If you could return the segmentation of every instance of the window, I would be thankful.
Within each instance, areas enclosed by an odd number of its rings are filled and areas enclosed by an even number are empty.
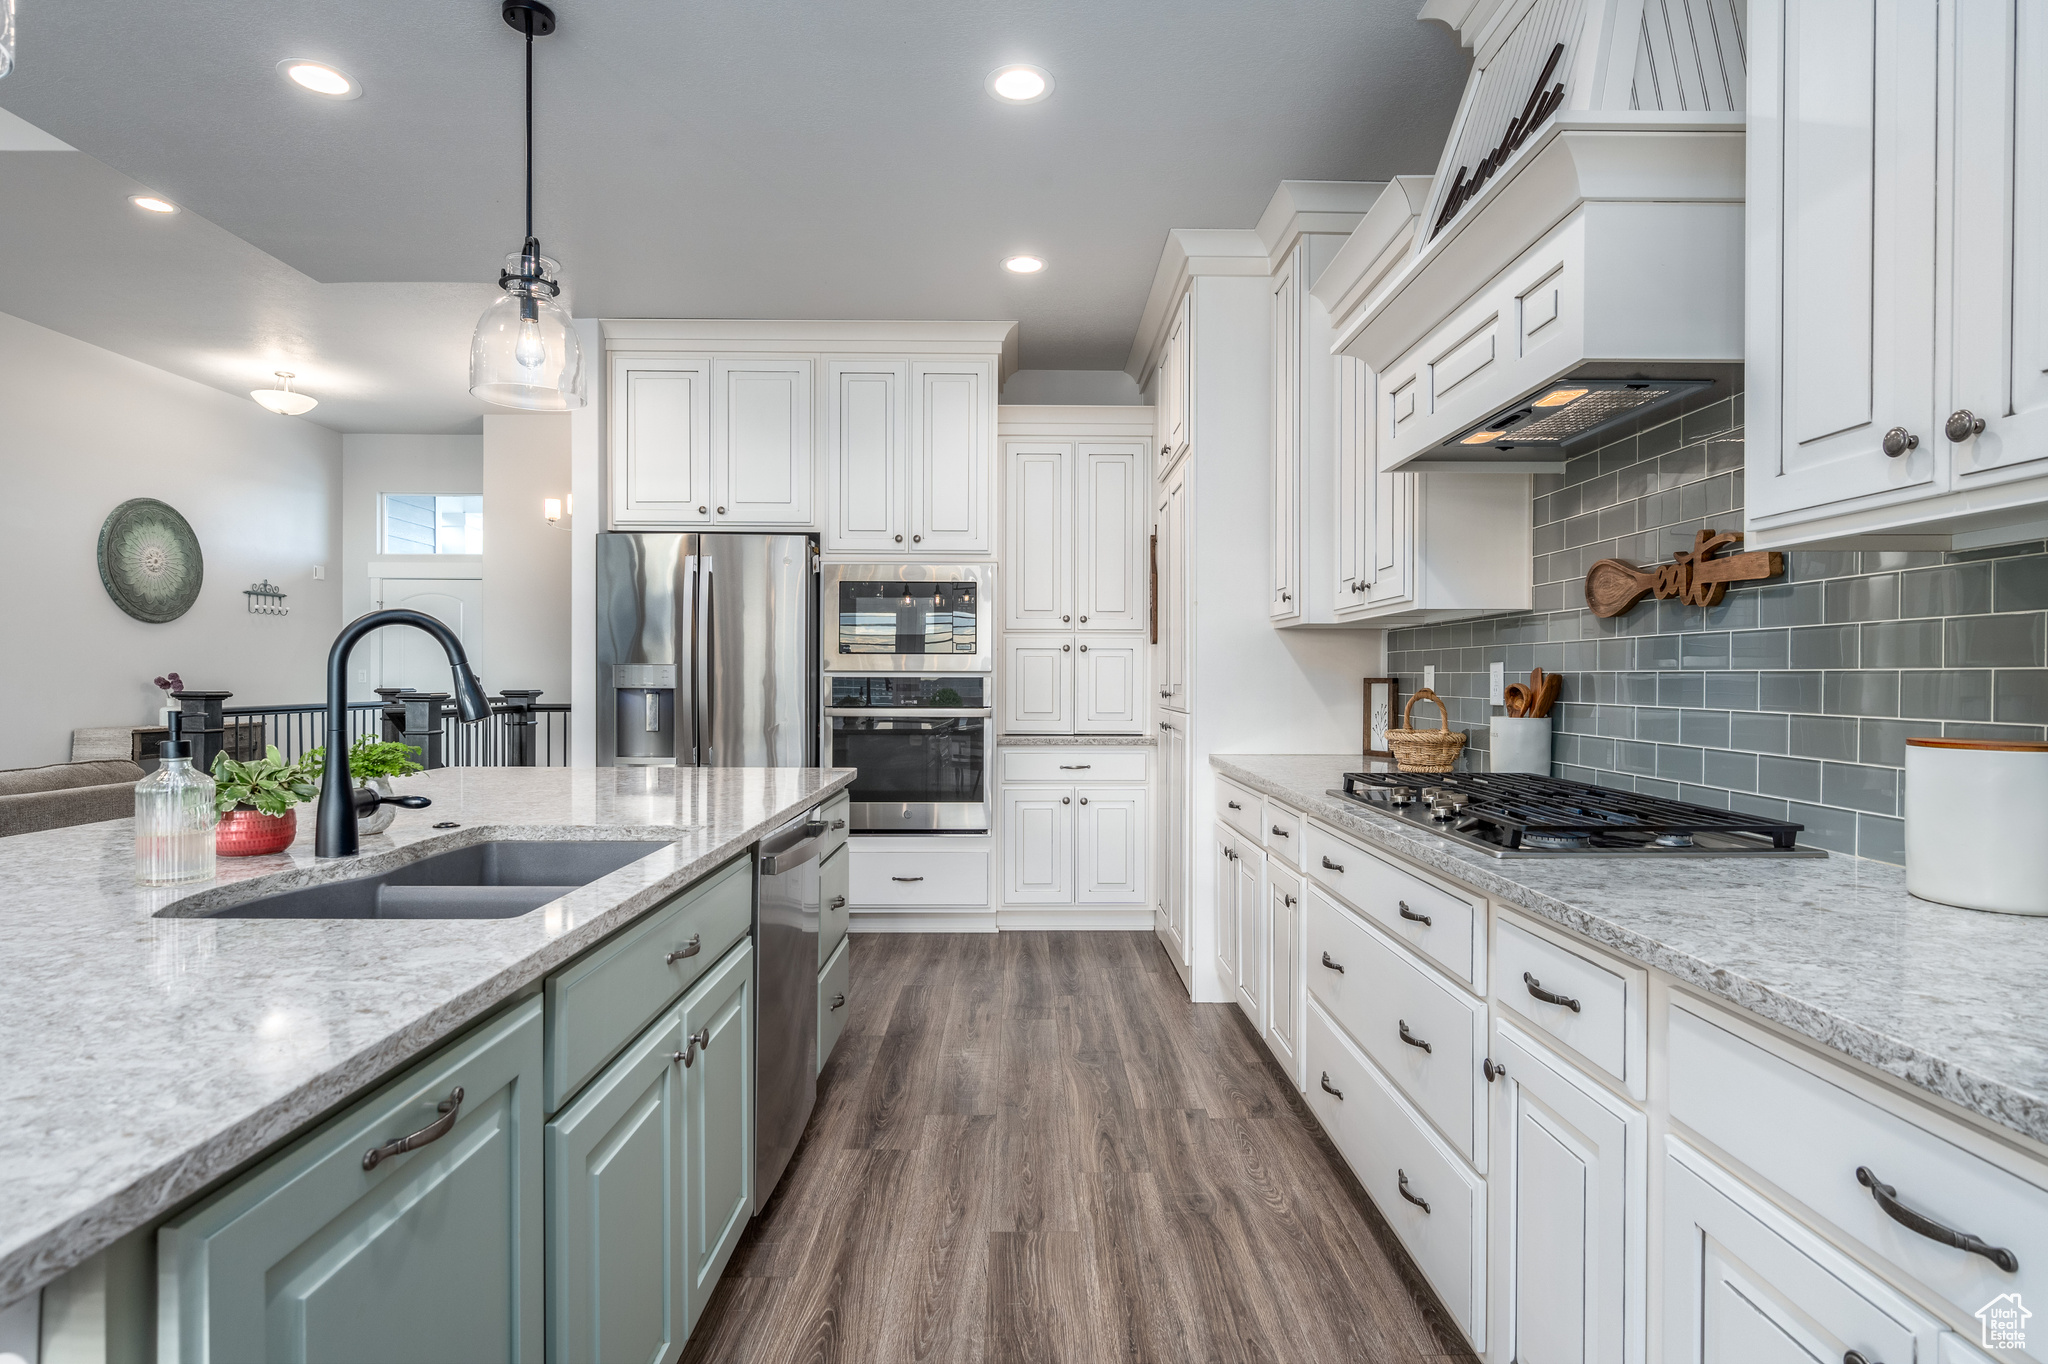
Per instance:
[[[383,494],[383,552],[387,554],[480,554],[482,550],[482,496],[474,495],[390,494]]]

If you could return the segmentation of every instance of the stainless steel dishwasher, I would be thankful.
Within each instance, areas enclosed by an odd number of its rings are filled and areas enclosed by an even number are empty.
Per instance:
[[[820,919],[820,863],[827,830],[820,805],[771,833],[760,843],[757,909],[757,1080],[755,1207],[758,1212],[771,1196],[802,1136],[816,1097],[817,984]]]

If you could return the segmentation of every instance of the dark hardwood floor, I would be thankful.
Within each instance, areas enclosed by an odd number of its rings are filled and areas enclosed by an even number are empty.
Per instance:
[[[1369,1201],[1235,1007],[1192,1004],[1150,933],[855,936],[848,1029],[821,1080],[817,1112],[777,1194],[747,1233],[684,1354],[684,1361],[1160,1361],[1251,1361],[1404,1364],[1471,1358],[1453,1329],[1442,1325]]]

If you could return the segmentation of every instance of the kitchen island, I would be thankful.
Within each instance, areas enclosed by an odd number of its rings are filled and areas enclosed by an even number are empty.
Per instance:
[[[430,796],[431,809],[401,812],[387,833],[365,839],[360,858],[315,862],[310,817],[301,817],[299,840],[281,855],[221,860],[215,881],[158,890],[133,885],[128,819],[0,840],[0,958],[5,964],[10,1017],[0,1043],[0,1304],[18,1298],[176,1208],[515,999],[533,996],[545,978],[750,849],[770,830],[849,785],[849,769],[469,769],[440,769],[398,782],[400,793]],[[215,913],[280,890],[356,878],[475,842],[566,839],[667,841],[668,846],[532,912],[506,919],[416,920],[218,918]]]

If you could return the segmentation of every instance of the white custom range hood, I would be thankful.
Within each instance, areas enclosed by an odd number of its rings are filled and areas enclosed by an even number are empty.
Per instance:
[[[1739,389],[1743,346],[1744,65],[1741,0],[1429,0],[1418,17],[1448,23],[1475,53],[1475,66],[1436,175],[1419,196],[1404,259],[1388,268],[1385,233],[1340,254],[1315,287],[1318,298],[1341,299],[1336,350],[1363,361],[1377,376],[1377,438],[1380,468],[1555,468],[1563,458]],[[1357,233],[1369,237],[1381,226],[1369,217]]]

